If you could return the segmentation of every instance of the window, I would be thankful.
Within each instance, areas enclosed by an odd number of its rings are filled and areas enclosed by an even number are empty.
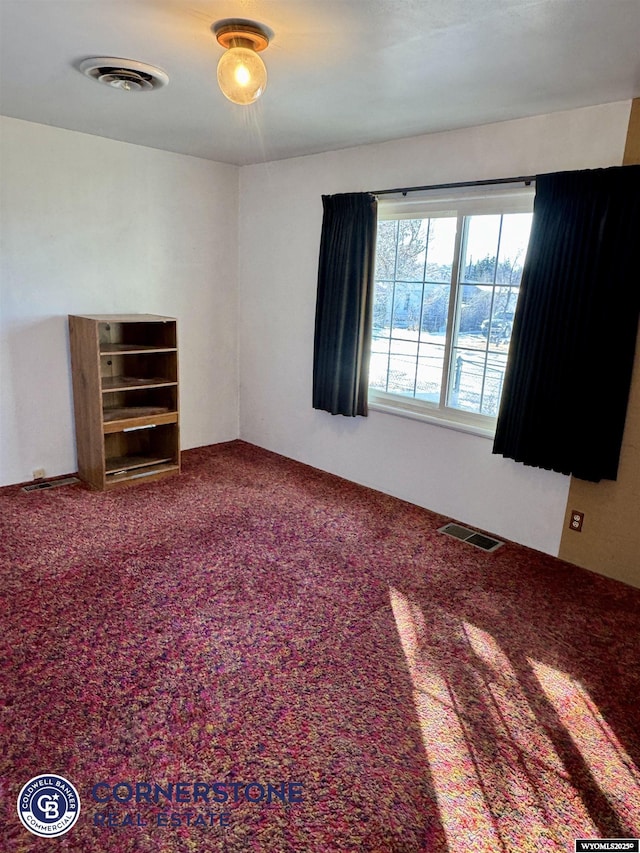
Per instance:
[[[374,408],[425,417],[486,434],[494,433],[511,335],[511,330],[532,220],[533,190],[501,190],[488,195],[485,187],[483,197],[469,195],[455,199],[416,199],[400,202],[380,201],[379,212],[369,388],[369,404]]]

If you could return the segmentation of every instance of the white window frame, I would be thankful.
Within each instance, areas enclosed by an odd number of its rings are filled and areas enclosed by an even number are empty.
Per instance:
[[[378,198],[378,220],[420,219],[456,216],[457,224],[446,332],[441,399],[445,399],[449,382],[454,324],[460,307],[458,302],[461,289],[458,277],[464,242],[464,228],[465,216],[532,212],[535,193],[535,186],[501,184],[493,188],[487,186],[441,191],[428,191],[405,197]],[[497,417],[470,412],[437,403],[394,394],[369,387],[368,402],[370,409],[426,422],[492,439],[495,434]]]

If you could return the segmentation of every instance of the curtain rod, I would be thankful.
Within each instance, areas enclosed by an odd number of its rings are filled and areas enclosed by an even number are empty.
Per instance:
[[[412,192],[471,187],[475,187],[513,183],[523,183],[528,186],[535,182],[536,176],[520,176],[518,177],[504,178],[474,181],[447,183],[431,185],[407,187],[402,187],[391,189],[378,190],[371,193],[376,196],[382,195],[402,193],[403,195]]]

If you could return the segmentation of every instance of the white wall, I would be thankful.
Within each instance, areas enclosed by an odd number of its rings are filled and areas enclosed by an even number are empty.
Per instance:
[[[50,476],[76,470],[66,319],[68,313],[150,312],[175,316],[179,319],[183,448],[229,440],[238,436],[237,331],[240,351],[240,436],[257,444],[550,553],[557,553],[569,483],[567,477],[524,467],[492,455],[490,440],[377,412],[367,419],[334,417],[311,409],[311,379],[317,262],[322,215],[321,194],[615,165],[621,162],[630,104],[625,102],[237,169],[229,166],[2,117],[2,151],[0,298],[0,485],[31,479],[33,469],[43,467]],[[237,315],[236,280],[240,280],[240,322]],[[240,209],[238,233],[238,171],[240,175]]]
[[[238,168],[230,166],[8,118],[1,118],[2,156],[1,225],[3,244],[0,271],[0,485],[30,480],[34,469],[43,467],[50,476],[76,471],[66,315],[74,313],[154,313],[178,317],[181,394],[181,438],[183,449],[238,437],[237,317],[237,224]]]
[[[558,551],[570,478],[524,466],[492,455],[490,440],[373,411],[368,418],[349,419],[312,410],[311,387],[317,263],[322,215],[321,194],[533,174],[549,171],[618,165],[621,161],[631,102],[612,104],[242,168],[240,178],[240,436],[246,440],[552,554]]]

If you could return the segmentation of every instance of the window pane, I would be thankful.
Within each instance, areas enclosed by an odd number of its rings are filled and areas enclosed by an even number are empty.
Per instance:
[[[389,337],[374,333],[372,339],[369,373],[369,386],[381,390],[386,390],[389,349],[390,349],[390,341]]]
[[[388,331],[391,324],[391,314],[393,295],[393,282],[379,280],[375,282],[374,294],[373,317],[373,331],[386,329]]]
[[[422,294],[422,283],[408,283],[397,281],[395,287],[392,322],[394,332],[400,332],[404,330],[417,331],[419,327],[420,321]]]
[[[483,325],[490,315],[492,300],[493,287],[473,285],[462,285],[460,289],[459,305],[455,343],[459,346],[476,348],[484,350],[486,346],[486,342]]]
[[[468,227],[462,271],[462,277],[464,281],[493,283],[498,249],[501,215],[477,215],[468,217]]]
[[[526,253],[532,221],[532,213],[523,213],[519,214],[504,214],[500,242],[500,246],[496,276],[496,282],[507,284],[513,286],[519,285]]]
[[[425,256],[427,241],[429,220],[419,220],[399,220],[398,227],[396,278],[403,281],[422,281],[424,274]]]
[[[451,280],[457,221],[456,217],[444,217],[429,220],[429,235],[427,251],[426,280],[436,282],[445,282],[449,284]]]
[[[396,339],[392,338],[390,348],[392,357],[395,357],[403,359],[410,365],[412,371],[415,371],[415,365],[418,353],[418,343],[416,342],[400,339]]]
[[[447,402],[449,406],[467,411],[479,413],[481,404],[486,355],[481,352],[454,348],[452,356],[452,364],[450,374],[449,393]]]
[[[440,401],[442,378],[444,363],[444,346],[420,343],[417,371],[416,388],[415,397],[435,403]]]
[[[394,221],[379,221],[378,225],[376,251],[376,277],[380,279],[386,279],[393,280],[395,274],[396,252],[396,238],[398,222]]]
[[[485,415],[496,417],[498,412],[507,358],[506,353],[502,354],[489,353],[487,360],[485,380],[480,411]]]
[[[391,340],[391,353],[389,364],[388,386],[387,390],[391,393],[406,394],[413,396],[416,376],[417,344],[406,341]]]
[[[435,338],[443,341],[446,330],[450,296],[450,287],[446,285],[426,284],[424,290],[424,297],[422,311],[421,332],[421,340],[431,340]]]
[[[488,340],[489,349],[506,352],[509,347],[515,310],[518,294],[518,288],[504,287],[497,287],[494,292],[493,307],[491,318],[484,321],[483,326],[483,333]]]

